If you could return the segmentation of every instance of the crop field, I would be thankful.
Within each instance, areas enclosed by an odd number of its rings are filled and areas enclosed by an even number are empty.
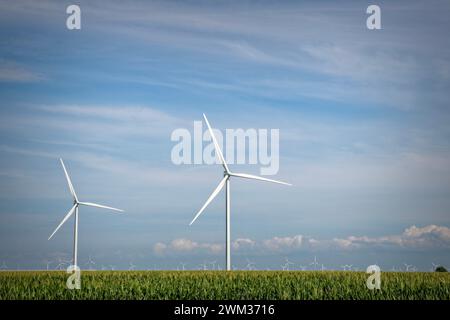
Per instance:
[[[165,299],[268,299],[272,300],[285,299],[338,299],[342,300],[365,299],[391,299],[395,300],[416,299],[431,299],[450,300],[450,273],[412,272],[386,272],[381,274],[381,290],[369,290],[366,286],[367,274],[363,272],[328,271],[238,271],[233,272],[211,271],[81,271],[81,290],[67,290],[66,281],[69,275],[61,271],[31,271],[11,272],[0,272],[0,299],[150,299],[154,300]]]

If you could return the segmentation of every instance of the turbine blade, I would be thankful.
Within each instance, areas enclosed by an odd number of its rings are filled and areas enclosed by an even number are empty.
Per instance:
[[[124,210],[119,209],[111,207],[98,204],[94,203],[86,202],[79,202],[80,205],[90,206],[92,207],[96,207],[100,208],[107,209],[120,212],[124,212]]]
[[[218,156],[226,172],[229,173],[230,171],[227,165],[221,150],[215,136],[214,135],[211,127],[205,114],[203,114],[204,119],[206,123],[215,147],[216,153]]]
[[[292,186],[292,184],[280,181],[264,178],[262,177],[249,174],[241,173],[230,173],[231,176],[239,177],[248,179],[259,180],[273,183],[286,185],[291,186]]]
[[[48,239],[49,241],[53,236],[59,229],[69,218],[73,213],[74,212],[76,207],[77,207],[77,204],[75,204],[69,211],[61,222]]]
[[[69,188],[71,194],[73,198],[76,202],[78,202],[78,198],[77,197],[73,186],[70,178],[63,161],[61,157],[60,159],[59,159],[63,168],[66,178]]]
[[[189,225],[192,225],[194,222],[200,215],[213,199],[214,199],[224,186],[227,179],[228,179],[228,175],[221,180],[219,184],[216,188],[211,194],[205,203],[190,223]]]

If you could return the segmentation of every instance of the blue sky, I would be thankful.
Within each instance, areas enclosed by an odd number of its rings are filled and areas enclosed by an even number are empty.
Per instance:
[[[428,271],[432,262],[450,265],[450,137],[449,122],[450,52],[448,2],[379,2],[382,14],[382,30],[367,30],[366,23],[368,2],[297,1],[149,2],[98,1],[80,2],[83,29],[74,32],[65,29],[67,1],[0,1],[0,262],[12,268],[43,268],[47,262],[72,256],[72,221],[66,224],[50,242],[46,240],[70,207],[70,196],[57,158],[64,158],[79,198],[125,209],[126,215],[116,216],[83,207],[80,213],[79,260],[82,268],[90,256],[100,265],[126,269],[131,261],[139,268],[176,268],[179,262],[186,262],[188,268],[197,268],[199,263],[214,261],[224,266],[224,194],[220,195],[192,227],[187,225],[219,180],[223,171],[218,165],[173,165],[170,159],[172,130],[191,127],[205,112],[215,128],[280,128],[280,169],[277,177],[295,184],[290,188],[247,181],[233,181],[232,210],[233,265],[245,268],[247,258],[256,262],[258,268],[279,268],[287,257],[298,265],[308,265],[315,257],[328,268],[338,268],[343,264],[353,264],[362,269],[375,262],[385,269],[411,264]],[[233,166],[236,170],[259,174],[259,166]]]

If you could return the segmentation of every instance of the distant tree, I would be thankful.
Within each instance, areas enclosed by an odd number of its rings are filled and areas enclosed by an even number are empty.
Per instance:
[[[447,272],[447,269],[443,266],[438,266],[437,268],[436,266],[435,272]]]

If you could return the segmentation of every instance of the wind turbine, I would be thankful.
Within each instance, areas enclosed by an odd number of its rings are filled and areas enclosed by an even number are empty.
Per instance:
[[[294,265],[294,263],[288,260],[290,259],[286,258],[285,257],[286,264],[285,262],[286,270],[288,271],[290,270],[289,265]]]
[[[253,271],[253,268],[255,264],[256,263],[251,262],[249,259],[245,259],[247,260],[247,264],[246,266],[247,270],[251,271],[252,269]]]
[[[438,265],[433,262],[430,264],[432,264],[432,268],[431,271],[434,272],[438,266]]]
[[[44,261],[46,262],[46,269],[48,272],[51,263],[53,262],[49,260]]]
[[[58,262],[57,266],[54,268],[57,270],[63,270],[66,264],[69,264],[70,260],[69,260],[63,258],[59,257],[57,258]]]
[[[129,265],[128,271],[129,270],[130,271],[134,271],[136,267],[137,266],[132,263],[134,262],[130,262]]]
[[[314,261],[311,263],[309,264],[312,265],[315,270],[317,270],[317,267],[319,264],[317,260],[317,258],[318,257],[314,256]]]
[[[91,271],[95,271],[96,270],[92,267],[96,265],[95,261],[92,258],[90,254],[89,257],[87,264],[89,269],[87,270]]]
[[[230,209],[231,205],[230,194],[230,178],[235,177],[269,182],[286,185],[291,185],[291,184],[283,182],[249,174],[241,173],[237,173],[231,172],[225,160],[219,145],[211,127],[205,114],[203,114],[204,119],[208,127],[215,149],[217,155],[224,169],[224,176],[217,187],[216,187],[207,200],[201,208],[197,213],[189,225],[192,225],[195,221],[210,203],[218,194],[222,190],[225,185],[226,187],[226,193],[225,197],[226,201],[226,270],[229,271],[231,270],[231,255],[230,251],[231,249],[230,240],[231,236],[230,225]]]
[[[64,171],[69,188],[71,194],[73,199],[73,206],[66,215],[58,226],[50,236],[48,239],[49,241],[59,229],[71,216],[75,211],[74,235],[74,240],[73,265],[77,268],[77,259],[78,237],[78,211],[80,205],[95,207],[112,210],[114,211],[123,212],[123,210],[94,203],[87,202],[83,202],[79,201],[66,168],[62,159],[60,157],[60,161]]]

